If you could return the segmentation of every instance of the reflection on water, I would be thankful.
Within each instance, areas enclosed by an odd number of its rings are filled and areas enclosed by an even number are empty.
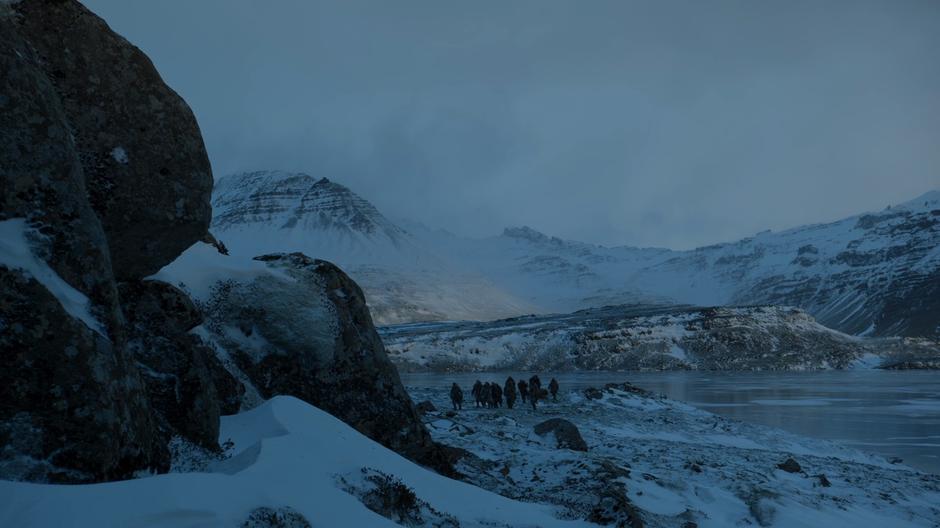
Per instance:
[[[940,373],[928,371],[863,371],[859,370],[797,373],[703,372],[672,372],[628,373],[617,372],[539,373],[544,386],[553,375],[559,380],[563,391],[625,381],[731,418],[775,427],[808,436],[832,440],[891,458],[901,457],[906,464],[924,471],[940,473]],[[503,382],[507,375],[527,379],[532,373],[494,373],[401,374],[405,385],[448,387],[454,380],[469,390],[474,380]]]

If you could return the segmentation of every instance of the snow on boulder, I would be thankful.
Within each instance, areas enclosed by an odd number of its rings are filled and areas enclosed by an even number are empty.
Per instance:
[[[222,256],[208,246],[200,243],[154,277],[180,286],[195,296],[207,315],[201,329],[215,347],[220,358],[237,377],[249,382],[248,394],[256,394],[262,399],[284,394],[298,397],[335,415],[371,438],[415,460],[445,472],[451,470],[442,449],[431,441],[375,329],[361,289],[341,270],[333,264],[297,253],[267,254],[250,259]]]

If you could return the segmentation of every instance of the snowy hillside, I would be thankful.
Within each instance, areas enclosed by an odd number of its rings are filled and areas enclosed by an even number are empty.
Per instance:
[[[919,361],[926,365],[940,356],[937,344],[926,340],[870,339],[851,336],[824,327],[800,309],[769,306],[709,308],[679,307],[615,306],[586,310],[566,315],[523,317],[490,322],[419,323],[380,328],[388,353],[400,369],[413,371],[562,370],[786,370],[840,369],[855,366],[878,366],[886,359],[897,365],[906,361],[914,369]]]
[[[777,233],[767,232],[733,243],[702,248],[674,256],[654,267],[646,267],[632,278],[636,284],[646,284],[659,293],[681,301],[714,304],[771,304],[799,306],[814,315],[823,324],[852,334],[895,335],[937,335],[940,322],[940,191],[934,191],[901,205],[877,213],[857,215],[834,223],[805,226]]]
[[[550,311],[561,312],[624,302],[670,302],[706,306],[736,304],[770,304],[802,307],[825,325],[852,334],[937,336],[940,325],[940,191],[935,191],[878,213],[864,214],[831,223],[799,227],[777,233],[768,231],[739,241],[683,251],[650,248],[606,247],[552,238],[527,227],[506,229],[501,236],[471,241],[431,230],[416,231],[417,236],[455,258],[470,263],[501,287]]]
[[[390,259],[399,265],[412,258],[419,262],[431,256],[420,253],[408,234],[384,217],[368,202],[337,183],[303,174],[279,172],[274,171],[239,174],[223,177],[217,181],[213,193],[213,232],[225,234],[226,244],[234,251],[245,250],[259,253],[272,250],[301,250],[316,246],[318,257],[337,260],[339,256],[350,265],[373,262],[378,259]]]
[[[174,465],[196,470],[93,485],[50,485],[0,480],[0,526],[88,527],[93,526],[146,526],[150,527],[217,526],[368,527],[399,526],[398,510],[382,510],[382,496],[403,489],[411,489],[416,499],[412,509],[404,509],[405,519],[422,519],[429,526],[523,526],[566,527],[589,526],[587,522],[558,520],[553,514],[555,507],[517,502],[470,485],[445,478],[413,463],[372,441],[334,417],[293,397],[277,397],[250,411],[223,418],[219,443],[230,442],[223,456],[203,455],[187,451],[177,453]]]
[[[258,172],[224,177],[215,185],[213,230],[235,254],[254,255],[270,251],[300,251],[336,262],[364,287],[377,321],[382,324],[438,320],[488,320],[533,313],[562,313],[592,307],[630,303],[694,304],[699,306],[765,304],[797,306],[806,310],[823,324],[850,334],[936,336],[940,325],[940,190],[877,213],[864,214],[831,223],[805,226],[776,233],[767,231],[743,240],[684,251],[653,248],[607,247],[550,237],[528,227],[508,228],[500,236],[473,240],[417,224],[409,224],[407,230],[386,218],[371,203],[339,184],[303,174]]]

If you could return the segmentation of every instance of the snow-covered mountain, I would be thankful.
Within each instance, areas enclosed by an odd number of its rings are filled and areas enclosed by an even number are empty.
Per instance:
[[[250,257],[270,252],[298,251],[337,263],[353,277],[366,293],[376,323],[392,323],[425,320],[458,319],[488,319],[534,312],[537,307],[498,288],[483,276],[442,256],[382,215],[372,204],[338,183],[300,173],[262,171],[228,176],[217,180],[213,195],[213,231],[234,255]]]
[[[800,306],[825,325],[851,334],[938,336],[940,324],[940,191],[930,192],[914,200],[876,213],[862,214],[831,223],[805,226],[776,233],[768,231],[734,242],[681,251],[658,248],[607,247],[551,237],[528,227],[507,228],[501,235],[475,240],[416,224],[407,224],[407,229],[383,216],[372,204],[340,184],[303,174],[268,171],[227,176],[217,182],[213,200],[213,230],[234,252],[254,255],[271,251],[302,251],[340,264],[364,289],[378,324],[436,320],[489,320],[532,313],[563,313],[593,307],[631,303],[696,305],[701,306],[763,304]]]
[[[432,230],[415,231],[416,235],[445,254],[471,264],[500,287],[549,311],[562,312],[603,305],[642,302],[691,304],[700,306],[766,304],[797,306],[807,311],[825,325],[852,334],[937,336],[940,331],[940,191],[935,191],[877,213],[862,214],[831,223],[804,226],[777,233],[766,231],[746,239],[684,251],[652,248],[606,247],[550,237],[527,227],[506,229],[501,236],[480,240],[469,240]]]
[[[343,186],[325,178],[319,179],[305,174],[274,171],[261,171],[223,177],[216,182],[213,194],[213,231],[226,233],[227,245],[234,250],[266,250],[316,247],[318,257],[342,259],[347,264],[371,263],[380,259],[401,263],[412,258],[418,261],[429,256],[421,253],[408,233],[387,219],[370,203]]]

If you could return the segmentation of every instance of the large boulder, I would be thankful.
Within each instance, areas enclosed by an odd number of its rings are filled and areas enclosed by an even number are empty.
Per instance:
[[[576,426],[567,420],[559,418],[553,418],[539,423],[534,426],[534,432],[541,436],[551,433],[555,436],[557,447],[560,449],[569,449],[579,451],[587,451],[588,447]]]
[[[63,108],[50,81],[41,70],[39,60],[28,43],[19,35],[8,7],[0,5],[0,220],[23,217],[41,240],[42,259],[66,282],[95,301],[101,317],[111,326],[119,316],[107,241],[99,221],[86,198],[84,175]]]
[[[164,83],[148,57],[119,35],[77,1],[20,0],[12,5],[20,32],[38,54],[40,66],[51,81],[65,114],[84,171],[87,194],[106,234],[115,275],[120,280],[138,279],[154,273],[207,234],[211,213],[210,199],[213,180],[209,161],[196,120],[186,103]]]
[[[212,179],[201,137],[189,108],[160,79],[147,58],[74,0],[53,1],[0,2],[0,242],[0,478],[61,482],[88,482],[131,477],[138,469],[165,470],[169,465],[167,434],[180,433],[210,447],[217,441],[219,411],[224,407],[213,385],[229,383],[214,353],[186,331],[195,324],[193,311],[183,314],[159,303],[169,297],[147,288],[127,289],[132,324],[127,325],[114,274],[132,280],[154,272],[206,235]],[[161,405],[155,413],[148,395]],[[137,364],[145,365],[146,385]]]
[[[230,414],[239,411],[238,403],[244,388],[223,367],[212,349],[189,331],[202,322],[202,315],[187,295],[177,288],[164,282],[147,280],[121,283],[119,289],[127,322],[127,349],[131,358],[138,362],[154,414],[167,435],[179,435],[208,449],[218,449],[220,414]]]
[[[374,326],[361,289],[346,274],[333,264],[297,253],[256,256],[262,270],[249,274],[242,271],[218,282],[205,302],[207,320],[204,325],[238,368],[265,399],[281,394],[298,397],[331,413],[378,442],[412,459],[445,472],[451,471],[440,448],[433,443],[384,348]],[[211,265],[188,263],[180,266],[205,269]]]
[[[28,42],[19,35],[8,5],[0,4],[0,461],[0,478],[60,482],[86,482],[128,477],[139,469],[167,469],[169,452],[152,421],[139,375],[122,350],[123,326],[104,233],[86,198],[83,172],[60,101]]]
[[[139,469],[166,470],[170,461],[166,444],[153,423],[141,380],[121,349],[115,346],[100,329],[91,327],[65,309],[62,301],[28,272],[0,265],[0,447],[0,478],[46,482],[88,482],[127,478]]]

